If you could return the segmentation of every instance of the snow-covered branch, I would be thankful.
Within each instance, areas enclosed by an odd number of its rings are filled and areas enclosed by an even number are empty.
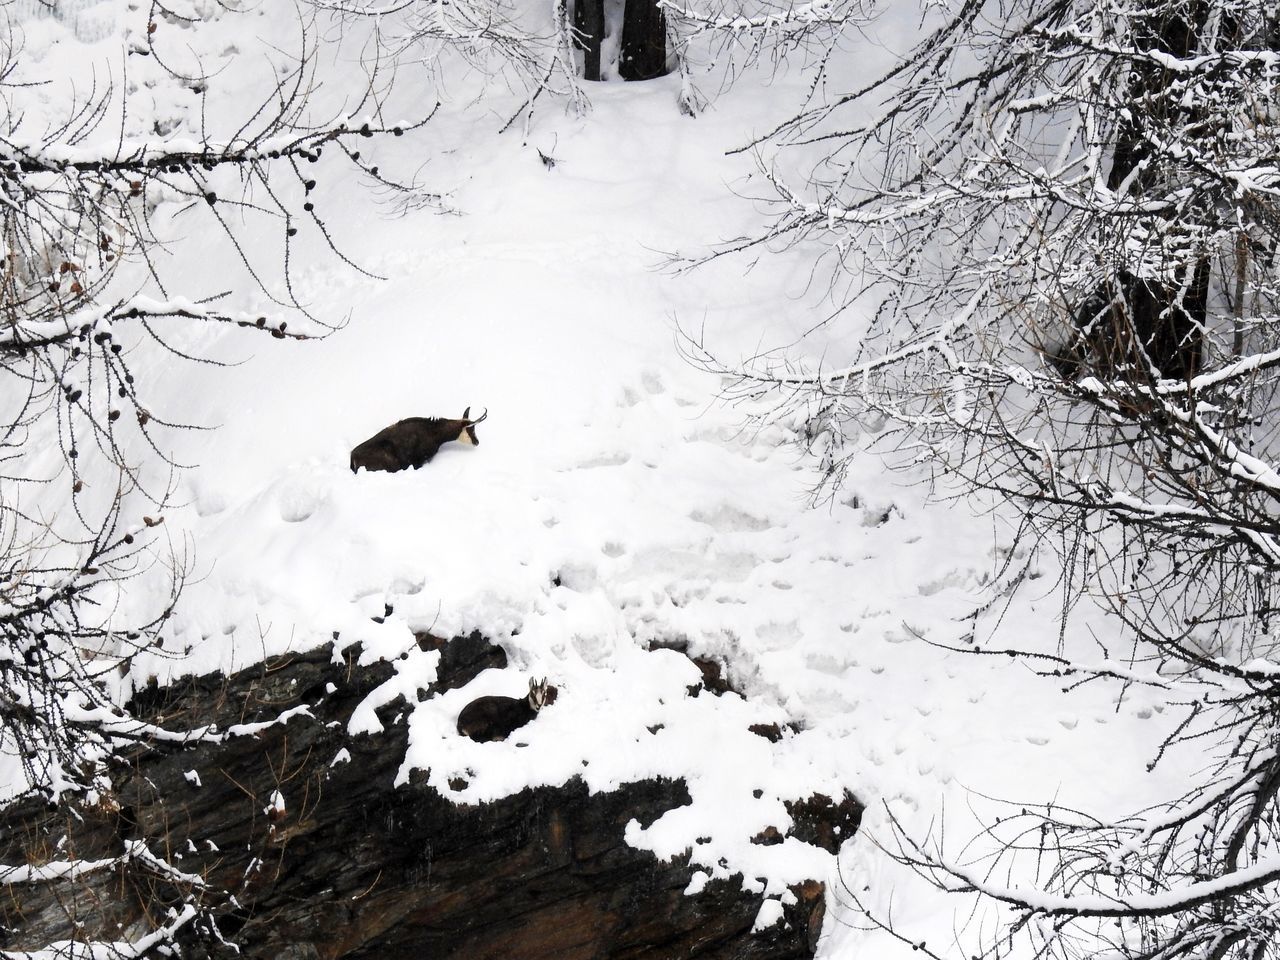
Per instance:
[[[1182,718],[1159,747],[1153,765],[1180,748],[1210,759],[1187,794],[1120,825],[1067,816],[1049,804],[988,827],[994,858],[984,864],[932,855],[904,838],[903,859],[943,886],[1015,908],[985,955],[1007,957],[1020,937],[1038,957],[1247,960],[1276,957],[1280,773],[1274,759],[1280,691],[1274,623],[1280,600],[1280,289],[1275,252],[1280,246],[1280,131],[1274,107],[1280,88],[1280,42],[1272,11],[1260,0],[1217,0],[1191,5],[1171,0],[975,0],[930,11],[932,26],[909,53],[863,86],[810,105],[742,149],[804,157],[804,164],[760,160],[775,216],[764,230],[728,241],[709,257],[810,252],[830,265],[833,324],[849,327],[814,359],[793,345],[730,364],[693,336],[684,345],[693,359],[726,378],[728,400],[750,399],[762,419],[794,425],[821,455],[821,482],[833,488],[873,445],[923,481],[1009,517],[1020,550],[1059,549],[1063,621],[1086,605],[1106,616],[1089,649],[1042,650],[1039,644],[977,638],[982,614],[954,649],[1021,661],[1036,674],[1061,677],[1065,696],[1085,684],[1139,685]],[[881,915],[872,922],[918,945]]]

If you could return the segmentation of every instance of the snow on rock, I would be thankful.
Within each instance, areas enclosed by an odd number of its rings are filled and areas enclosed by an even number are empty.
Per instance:
[[[766,898],[762,903],[752,928],[753,934],[768,929],[783,920],[783,907],[780,900],[772,898]]]

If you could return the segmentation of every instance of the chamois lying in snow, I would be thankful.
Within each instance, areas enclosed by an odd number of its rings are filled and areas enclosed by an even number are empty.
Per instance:
[[[503,696],[486,696],[478,698],[465,706],[458,717],[457,728],[459,733],[479,742],[504,740],[514,731],[534,719],[543,707],[555,701],[558,691],[554,686],[549,686],[545,678],[541,682],[531,678],[529,682],[529,694],[522,699]]]
[[[470,419],[468,406],[461,419],[424,418],[418,417],[404,419],[380,431],[369,439],[357,445],[351,452],[350,465],[353,473],[362,467],[368,471],[382,471],[393,472],[412,467],[416,469],[431,461],[443,444],[452,441],[478,446],[475,426],[487,418],[487,411],[475,420]]]

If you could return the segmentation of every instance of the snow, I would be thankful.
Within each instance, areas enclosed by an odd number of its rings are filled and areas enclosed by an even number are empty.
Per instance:
[[[710,880],[710,875],[703,871],[695,871],[691,876],[690,882],[684,891],[685,895],[696,895],[702,892]]]
[[[56,941],[43,949],[31,951],[6,951],[6,955],[14,960],[127,960],[146,956],[154,949],[162,951],[175,932],[196,918],[199,912],[196,906],[187,903],[180,910],[171,909],[165,918],[166,922],[161,924],[153,931],[134,941],[108,942]]]
[[[990,897],[1024,904],[1036,912],[1048,915],[1147,916],[1167,914],[1210,903],[1228,893],[1257,889],[1280,876],[1280,858],[1264,858],[1240,870],[1207,880],[1187,884],[1151,894],[1133,894],[1125,896],[1084,895],[1066,896],[1048,894],[1034,887],[1006,887],[988,882],[962,866],[948,863],[947,870]]]
[[[47,882],[60,879],[74,879],[99,871],[111,869],[119,865],[121,858],[111,858],[102,860],[72,860],[33,865],[0,865],[0,882],[11,884]]]
[[[867,452],[835,500],[812,504],[817,466],[792,429],[752,427],[743,408],[719,404],[720,379],[685,362],[676,348],[678,324],[731,361],[795,339],[814,324],[811,264],[793,251],[752,270],[730,258],[678,275],[667,264],[763,221],[747,195],[761,178],[750,155],[725,153],[781,121],[804,93],[804,76],[784,70],[770,86],[744,78],[697,120],[676,110],[680,79],[590,86],[593,111],[581,118],[544,105],[528,134],[496,132],[519,98],[474,105],[465,82],[427,127],[370,147],[448,195],[461,216],[383,216],[359,182],[322,177],[314,200],[346,254],[381,281],[350,270],[307,234],[298,237],[296,290],[322,322],[344,327],[322,341],[281,343],[239,328],[174,328],[182,347],[232,366],[188,365],[142,342],[130,349],[149,410],[215,430],[162,433],[175,462],[187,464],[157,546],[192,544],[195,561],[163,651],[133,659],[128,685],[250,665],[266,656],[337,642],[393,663],[396,673],[355,710],[351,736],[378,736],[377,708],[399,701],[410,738],[399,781],[417,768],[445,795],[472,804],[580,776],[593,792],[649,777],[683,778],[693,802],[625,832],[626,842],[662,857],[691,856],[690,894],[734,874],[763,898],[755,930],[777,923],[788,884],[825,880],[833,898],[819,956],[907,956],[907,946],[842,920],[847,887],[894,911],[913,939],[949,940],[954,904],[891,863],[873,840],[887,831],[886,802],[910,829],[924,831],[946,811],[949,834],[967,836],[985,796],[1062,801],[1117,814],[1139,807],[1163,782],[1142,770],[1167,726],[1144,705],[1089,686],[1064,699],[1056,682],[1001,658],[973,658],[924,643],[958,644],[965,633],[1055,651],[1059,584],[1046,561],[1011,600],[970,621],[1007,556],[1001,517],[941,501]],[[352,475],[346,461],[353,446],[403,416],[458,416],[465,407],[490,411],[475,448],[449,445],[421,471]],[[158,208],[186,304],[235,286],[222,312],[255,317],[264,307],[230,250],[200,233],[193,214],[170,202]],[[838,856],[794,838],[770,846],[750,842],[765,828],[791,825],[783,801],[849,790],[868,805],[863,828]],[[460,636],[476,629],[505,648],[511,666],[419,703],[440,656],[417,648],[414,632]],[[558,700],[505,742],[477,743],[456,733],[458,712],[479,695],[520,696],[543,676],[560,689]],[[857,374],[857,318],[815,332],[811,350],[842,377]],[[211,122],[234,107],[258,76],[251,69],[213,75]],[[734,693],[690,695],[700,671],[677,648],[723,662]],[[44,69],[66,58],[72,42],[45,20],[27,38]],[[166,585],[157,577],[131,585],[117,615],[154,608]],[[279,230],[249,233],[268,261],[279,252]],[[775,722],[785,734],[774,744],[747,729]],[[282,8],[261,29],[287,30]],[[244,725],[204,737],[254,734]]]
[[[0,882],[8,884],[33,884],[49,882],[61,879],[76,879],[93,873],[112,869],[129,860],[141,861],[150,869],[181,883],[198,887],[204,887],[204,881],[200,876],[179,871],[166,861],[158,858],[147,849],[145,842],[136,840],[125,840],[124,852],[121,856],[109,859],[52,861],[41,864],[32,864],[16,866],[0,865]]]
[[[756,933],[766,930],[783,920],[783,905],[779,899],[767,898],[762,903],[752,927],[752,932]]]

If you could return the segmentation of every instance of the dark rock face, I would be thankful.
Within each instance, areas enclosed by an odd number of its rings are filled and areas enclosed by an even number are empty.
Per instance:
[[[704,957],[764,960],[810,957],[822,924],[824,893],[821,883],[803,884],[783,923],[757,936],[749,933],[760,903],[735,881],[709,883],[698,896],[684,896],[691,872],[686,862],[664,863],[623,843],[624,828],[633,817],[646,824],[690,799],[682,781],[646,781],[593,797],[581,782],[530,790],[487,805],[456,805],[415,776],[394,787],[407,740],[400,701],[380,710],[383,734],[351,737],[345,727],[355,707],[393,672],[387,663],[358,666],[352,653],[337,657],[328,649],[279,659],[229,678],[211,676],[140,694],[134,706],[171,729],[264,722],[304,703],[310,712],[219,743],[141,747],[113,771],[111,792],[94,805],[55,808],[31,799],[0,810],[0,863],[31,864],[74,858],[111,861],[138,840],[183,875],[140,858],[126,859],[74,880],[8,885],[0,905],[0,949],[34,949],[59,939],[136,939],[164,920],[164,908],[197,901],[204,914],[182,928],[177,938],[184,957],[209,958],[240,957],[301,960],[575,959]],[[482,669],[506,663],[502,651],[476,636],[446,642],[422,634],[419,644],[442,651],[440,678],[426,694],[463,684]],[[790,810],[800,832],[835,844],[831,817],[855,828],[851,807],[816,798]]]
[[[428,690],[433,695],[440,692],[465,686],[483,670],[491,668],[501,669],[507,667],[507,656],[502,647],[493,644],[477,633],[451,639],[441,638],[428,633],[419,633],[414,636],[422,650],[439,650],[441,655],[437,670],[437,679]]]
[[[816,794],[808,798],[784,802],[785,807],[793,819],[791,835],[803,841],[823,848],[835,854],[844,841],[852,837],[861,823],[863,806],[847,791],[838,803],[824,794]]]

